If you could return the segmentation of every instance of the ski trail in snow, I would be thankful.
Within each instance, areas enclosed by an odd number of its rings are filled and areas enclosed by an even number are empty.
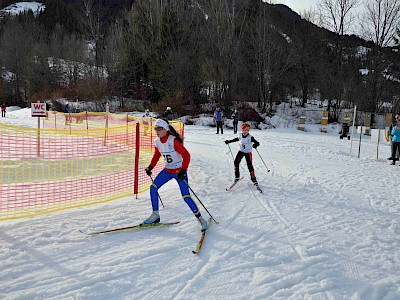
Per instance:
[[[262,198],[257,196],[255,192],[256,191],[252,191],[253,196],[258,202],[270,215],[274,217],[282,224],[284,228],[283,231],[290,229],[291,225],[288,221],[283,218],[276,209],[272,206],[270,202],[266,199],[263,201],[258,198]],[[294,246],[290,241],[285,231],[284,235],[284,239],[285,238],[288,244],[300,260],[304,259],[303,254],[302,256],[301,251],[299,251],[299,246]],[[265,198],[264,196],[263,199]],[[263,202],[265,201],[266,203]]]

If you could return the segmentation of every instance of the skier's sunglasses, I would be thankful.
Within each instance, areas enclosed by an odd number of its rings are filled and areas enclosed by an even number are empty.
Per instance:
[[[165,129],[162,127],[155,127],[155,129],[154,127],[155,131],[161,131]]]

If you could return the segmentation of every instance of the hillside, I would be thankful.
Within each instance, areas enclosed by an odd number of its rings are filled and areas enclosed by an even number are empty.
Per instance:
[[[191,113],[198,112],[202,104],[219,102],[228,111],[233,106],[240,106],[247,102],[256,102],[262,113],[273,114],[273,103],[287,102],[293,97],[300,99],[302,107],[309,100],[328,100],[328,110],[333,109],[331,119],[335,121],[343,102],[348,107],[356,104],[363,110],[383,113],[400,109],[399,82],[399,52],[392,48],[381,48],[354,35],[337,35],[302,18],[285,5],[265,3],[261,0],[226,2],[226,8],[209,5],[204,1],[163,2],[159,7],[144,1],[103,1],[53,0],[40,2],[46,7],[36,16],[26,12],[4,18],[1,25],[0,54],[4,76],[0,90],[0,96],[10,105],[29,105],[30,101],[54,99],[60,97],[102,102],[112,98],[126,99],[125,103],[134,100],[147,100],[153,109],[161,111],[169,104],[179,107],[191,107]],[[11,4],[8,0],[0,4],[5,7]],[[360,53],[360,48],[369,50]],[[235,17],[234,23],[229,19]],[[26,44],[33,45],[27,49]],[[392,105],[381,105],[386,102]]]

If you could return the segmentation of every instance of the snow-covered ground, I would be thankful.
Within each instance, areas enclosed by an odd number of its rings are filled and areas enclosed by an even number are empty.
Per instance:
[[[36,15],[37,14],[45,9],[45,5],[39,2],[31,1],[33,2],[25,2],[21,1],[23,2],[17,2],[6,7],[1,10],[0,9],[0,13],[5,14],[17,15],[23,12],[30,10]]]
[[[143,221],[151,212],[149,192],[108,203],[65,211],[38,217],[0,223],[0,299],[247,299],[400,299],[400,236],[399,166],[390,166],[387,162],[390,150],[386,143],[379,146],[379,160],[376,159],[376,144],[363,135],[360,158],[358,158],[358,135],[354,140],[351,154],[349,140],[339,140],[338,130],[331,127],[327,134],[318,132],[318,125],[307,125],[309,133],[290,128],[249,131],[261,144],[258,150],[271,172],[267,171],[257,152],[253,152],[256,175],[264,193],[259,193],[252,184],[243,160],[241,167],[244,178],[229,192],[224,190],[233,180],[233,159],[228,147],[223,141],[234,137],[232,130],[225,129],[224,135],[215,135],[215,128],[196,126],[185,126],[185,144],[192,156],[189,172],[189,184],[220,225],[212,224],[199,255],[191,254],[200,236],[199,225],[181,197],[176,182],[170,182],[159,191],[165,207],[160,210],[162,222],[181,220],[178,225],[88,237],[79,232],[106,229],[134,224]],[[8,122],[27,122],[15,112],[9,112]],[[233,154],[237,153],[237,144],[230,144]]]

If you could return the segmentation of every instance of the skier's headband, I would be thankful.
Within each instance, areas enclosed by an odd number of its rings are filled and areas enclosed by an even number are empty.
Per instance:
[[[169,129],[169,125],[165,120],[161,119],[157,119],[155,123],[154,124],[154,128],[161,127],[168,131]]]
[[[243,124],[241,127],[243,131],[246,127],[247,128],[250,130],[250,125],[248,124]]]

